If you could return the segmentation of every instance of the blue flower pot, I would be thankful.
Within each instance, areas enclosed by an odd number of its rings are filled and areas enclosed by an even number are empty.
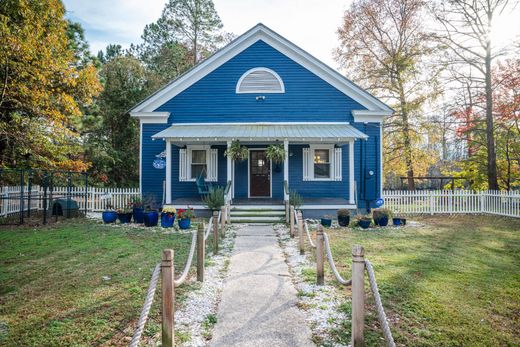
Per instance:
[[[401,218],[393,218],[393,224],[394,226],[398,226],[401,225]]]
[[[389,221],[389,220],[388,216],[382,216],[378,219],[378,223],[377,224],[382,227],[387,226]]]
[[[132,217],[132,213],[117,213],[117,217],[119,220],[121,224],[125,224],[130,223]]]
[[[171,213],[162,213],[161,216],[161,226],[165,228],[169,228],[174,226],[173,225],[175,220],[175,214]]]
[[[347,227],[349,225],[350,221],[350,216],[338,216],[338,224],[343,227]]]
[[[158,223],[158,216],[159,218],[158,212],[154,211],[150,211],[148,212],[144,212],[144,213],[143,217],[145,226],[150,227],[156,226]]]
[[[108,224],[110,223],[114,223],[117,219],[117,213],[114,211],[104,211],[102,214],[102,216],[103,222]]]
[[[189,229],[191,225],[191,219],[185,218],[187,219],[180,219],[178,220],[178,224],[180,229]]]
[[[325,227],[331,227],[332,221],[332,219],[326,218],[321,218],[321,225]]]
[[[371,223],[371,221],[365,220],[359,220],[358,224],[361,228],[366,229],[368,229]]]
[[[134,207],[133,210],[133,218],[135,223],[140,223],[140,224],[144,222],[144,209],[142,208]]]

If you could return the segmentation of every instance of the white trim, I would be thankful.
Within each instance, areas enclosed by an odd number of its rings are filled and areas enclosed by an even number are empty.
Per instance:
[[[259,40],[263,41],[319,77],[370,110],[378,110],[391,111],[391,108],[349,80],[339,73],[262,24],[258,24],[204,61],[173,81],[133,108],[131,112],[153,111],[234,57]]]
[[[349,149],[349,204],[355,204],[355,196],[354,198],[355,191],[355,187],[354,156],[354,148],[355,144],[354,140],[351,140],[348,145]]]
[[[236,93],[239,94],[262,93],[285,93],[285,87],[283,81],[279,75],[274,71],[268,68],[262,67],[257,67],[249,70],[244,73],[239,79],[236,86]],[[258,71],[263,71],[268,73],[272,75],[278,80],[281,90],[277,91],[273,91],[265,89],[263,91],[262,89],[247,91],[240,91],[240,87],[243,81],[248,75]]]
[[[142,171],[142,166],[143,160],[142,156],[143,140],[143,123],[140,123],[140,128],[139,147],[139,187],[141,194],[139,195],[142,195],[142,187],[143,189],[142,182],[143,178]]]
[[[393,112],[374,111],[366,110],[353,110],[352,113],[354,120],[354,122],[371,123],[382,123],[385,116],[389,116],[393,114]]]
[[[130,112],[130,117],[139,119],[140,123],[143,124],[167,124],[170,113],[171,112]]]
[[[166,142],[166,186],[165,188],[166,192],[165,196],[166,204],[170,204],[172,200],[171,194],[172,190],[172,174],[171,176],[172,168],[172,158],[171,147],[172,147],[171,143],[168,139]]]
[[[344,208],[349,209],[357,209],[357,206],[354,204],[352,204],[348,204],[340,205],[342,204],[333,205],[305,205],[305,204],[300,207],[300,209],[305,210],[305,209],[314,210],[319,210],[338,209]]]
[[[210,168],[210,162],[209,157],[211,154],[211,146],[209,145],[188,145],[186,146],[187,154],[186,152],[187,158],[186,162],[187,164],[187,178],[184,182],[195,182],[197,178],[192,178],[191,172],[192,162],[192,151],[195,150],[202,150],[206,151],[206,175],[205,182],[210,182],[209,172]]]
[[[216,126],[237,125],[349,125],[351,122],[219,122],[221,123],[213,122],[200,122],[198,123],[171,123],[170,126],[197,126],[201,125],[208,126]],[[324,117],[319,115],[318,115],[315,117]]]
[[[248,148],[247,172],[248,182],[248,198],[251,198],[250,191],[250,161],[251,151],[266,151],[267,148]],[[270,164],[270,176],[269,180],[270,186],[270,192],[269,196],[255,196],[252,198],[272,198],[272,174],[273,176],[272,169],[272,162],[273,161],[269,160]]]
[[[289,186],[289,142],[288,140],[284,140],[284,149],[285,153],[284,162],[284,188],[283,186],[284,192],[284,200],[289,200],[289,195],[285,190],[285,181],[287,181],[288,188]]]
[[[310,153],[309,154],[309,164],[308,162],[309,167],[308,171],[309,175],[309,179],[306,181],[335,181],[334,176],[335,167],[334,156],[335,158],[334,149],[334,144],[309,144]],[[314,164],[315,151],[316,149],[321,150],[329,150],[329,162],[330,168],[329,172],[330,176],[329,178],[314,178]]]

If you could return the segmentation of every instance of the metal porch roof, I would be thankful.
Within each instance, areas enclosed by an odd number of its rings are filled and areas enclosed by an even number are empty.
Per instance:
[[[300,141],[328,141],[335,142],[361,138],[362,139],[368,138],[368,136],[347,123],[282,123],[278,124],[274,123],[234,123],[206,124],[202,123],[194,124],[184,124],[178,123],[152,136],[153,138],[174,140],[181,141],[218,141],[235,140],[248,141],[261,140],[266,141],[279,140]]]

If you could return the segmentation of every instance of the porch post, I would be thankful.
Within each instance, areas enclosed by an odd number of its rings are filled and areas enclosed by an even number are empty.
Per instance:
[[[229,156],[227,156],[227,181],[229,181],[231,180],[230,195],[228,195],[228,198],[234,196],[234,184],[232,176],[232,158]],[[229,140],[227,142],[227,150],[228,148],[228,151],[231,146],[232,142],[233,141]]]
[[[350,139],[352,140],[349,140],[349,204],[355,204],[356,200],[354,196],[355,192],[355,188],[354,169],[354,139]]]
[[[170,140],[166,140],[166,175],[165,200],[166,204],[171,204],[171,168],[172,164],[171,153],[171,142]]]
[[[288,179],[289,173],[289,143],[287,139],[285,140],[284,141],[284,149],[285,153],[284,164],[284,183],[286,180],[288,185],[289,183],[289,177]],[[284,189],[284,200],[289,200],[289,195],[285,191],[285,187]]]

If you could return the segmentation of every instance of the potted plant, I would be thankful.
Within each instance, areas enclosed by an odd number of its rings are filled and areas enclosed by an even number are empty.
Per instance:
[[[194,213],[193,208],[188,207],[188,209],[178,209],[177,212],[178,224],[180,229],[189,229],[191,225],[191,219],[195,217]]]
[[[296,191],[295,190],[291,190],[289,193],[289,203],[290,205],[295,207],[295,209],[299,209],[303,204],[303,199],[300,194]]]
[[[393,225],[396,226],[402,225],[406,225],[406,219],[401,217],[394,217],[393,220]]]
[[[321,225],[325,227],[331,227],[332,221],[332,216],[328,215],[326,215],[321,218]]]
[[[105,224],[114,223],[117,219],[117,213],[113,208],[111,204],[112,203],[107,203],[105,209],[106,210],[102,212],[102,219]]]
[[[161,217],[161,226],[165,228],[173,227],[174,221],[175,221],[176,209],[172,206],[164,206],[162,210]]]
[[[277,144],[273,145],[269,145],[266,150],[266,158],[272,161],[276,166],[275,165],[275,170],[276,172],[280,172],[280,164],[285,161],[286,152],[283,145]]]
[[[356,218],[357,224],[359,226],[364,229],[368,229],[369,228],[372,221],[372,217],[369,215],[361,215]]]
[[[215,187],[217,188],[212,188],[208,191],[210,192],[202,198],[203,201],[211,211],[220,211],[222,206],[224,206],[225,202],[224,195],[224,188],[220,187]]]
[[[145,210],[143,214],[143,219],[145,226],[149,227],[156,226],[158,223],[158,217],[159,217],[158,213],[156,209],[155,198],[151,195],[150,195],[145,198],[144,202]]]
[[[232,160],[237,161],[242,161],[247,159],[249,154],[248,151],[247,147],[243,146],[241,146],[239,140],[234,140],[236,141],[233,141],[230,147],[226,150],[224,154],[226,157],[230,157]]]
[[[349,225],[350,221],[350,212],[346,209],[339,209],[337,212],[338,224],[343,227],[347,227]]]
[[[144,213],[143,202],[140,196],[136,196],[131,199],[131,200],[133,208],[133,219],[135,223],[143,223],[144,221]]]
[[[127,207],[117,209],[117,217],[121,224],[131,223],[129,222],[131,222],[132,214],[133,214],[132,207],[131,203],[126,206]]]
[[[382,209],[377,209],[373,210],[373,214],[374,224],[376,225],[383,226],[387,226],[390,218],[391,218],[392,214],[391,210],[384,208],[380,208]]]

